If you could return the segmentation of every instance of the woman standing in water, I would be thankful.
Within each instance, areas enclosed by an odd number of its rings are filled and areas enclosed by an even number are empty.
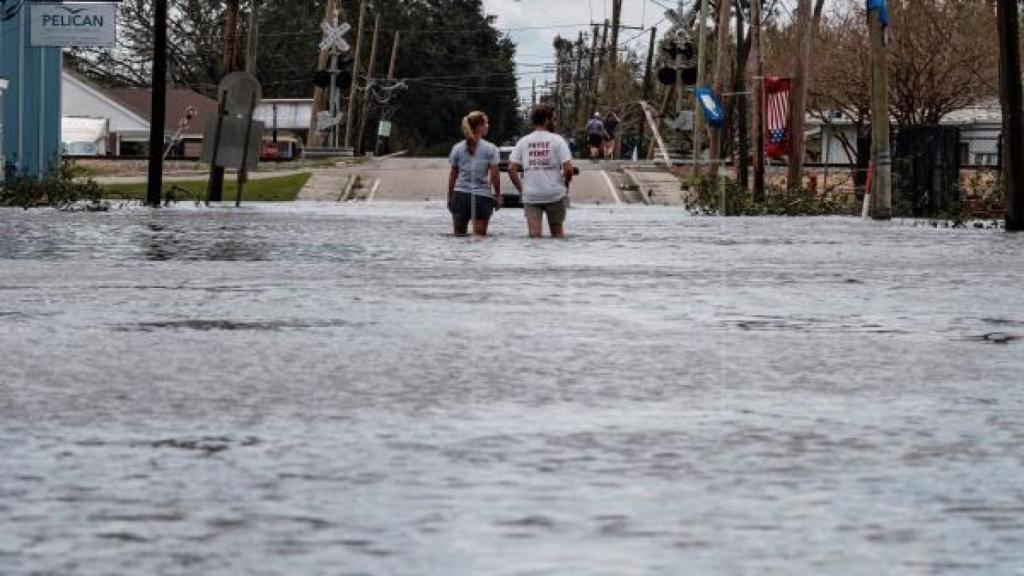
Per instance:
[[[483,112],[475,111],[466,116],[462,122],[462,129],[465,139],[454,146],[449,157],[451,167],[448,186],[448,205],[453,217],[454,235],[465,237],[470,220],[473,225],[473,234],[481,236],[486,236],[490,217],[501,204],[500,179],[498,168],[500,157],[498,148],[484,139],[489,129],[489,120]]]

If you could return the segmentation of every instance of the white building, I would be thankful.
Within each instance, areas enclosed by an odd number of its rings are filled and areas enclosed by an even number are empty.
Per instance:
[[[66,153],[73,155],[147,157],[148,153],[151,107],[151,93],[149,89],[100,87],[71,72],[64,71],[62,85],[62,140]],[[203,139],[203,119],[209,115],[216,115],[217,101],[188,89],[172,88],[167,91],[167,111],[164,121],[168,142],[177,135],[170,157],[199,158]],[[195,117],[185,126],[183,121],[190,109],[195,111]]]

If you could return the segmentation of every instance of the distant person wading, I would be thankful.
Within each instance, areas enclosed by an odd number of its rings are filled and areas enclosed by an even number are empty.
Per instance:
[[[449,157],[451,167],[448,186],[448,206],[453,218],[453,229],[456,236],[467,236],[468,225],[472,220],[473,234],[481,236],[486,236],[490,217],[501,203],[500,180],[498,168],[500,154],[497,147],[484,139],[489,129],[489,120],[483,112],[475,111],[463,118],[462,129],[465,139],[454,146]]]

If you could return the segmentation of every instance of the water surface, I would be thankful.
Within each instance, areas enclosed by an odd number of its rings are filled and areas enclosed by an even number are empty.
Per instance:
[[[1024,237],[988,230],[952,230],[850,219],[693,219],[681,211],[640,207],[582,207],[571,212],[569,241],[528,240],[520,211],[500,211],[487,240],[450,238],[442,205],[434,203],[336,205],[302,204],[229,209],[123,210],[105,214],[0,211],[0,574],[341,574],[642,575],[721,574],[1022,574],[1024,563],[1024,391]]]

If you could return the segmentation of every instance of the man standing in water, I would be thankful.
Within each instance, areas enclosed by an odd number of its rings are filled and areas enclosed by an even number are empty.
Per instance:
[[[552,108],[547,105],[538,105],[531,112],[532,133],[518,141],[511,155],[509,174],[513,184],[521,194],[530,238],[537,238],[542,235],[544,214],[546,214],[552,237],[561,238],[565,236],[565,222],[568,206],[568,188],[573,176],[572,157],[566,140],[553,132],[555,116]],[[525,176],[521,178],[519,173],[525,168]]]

